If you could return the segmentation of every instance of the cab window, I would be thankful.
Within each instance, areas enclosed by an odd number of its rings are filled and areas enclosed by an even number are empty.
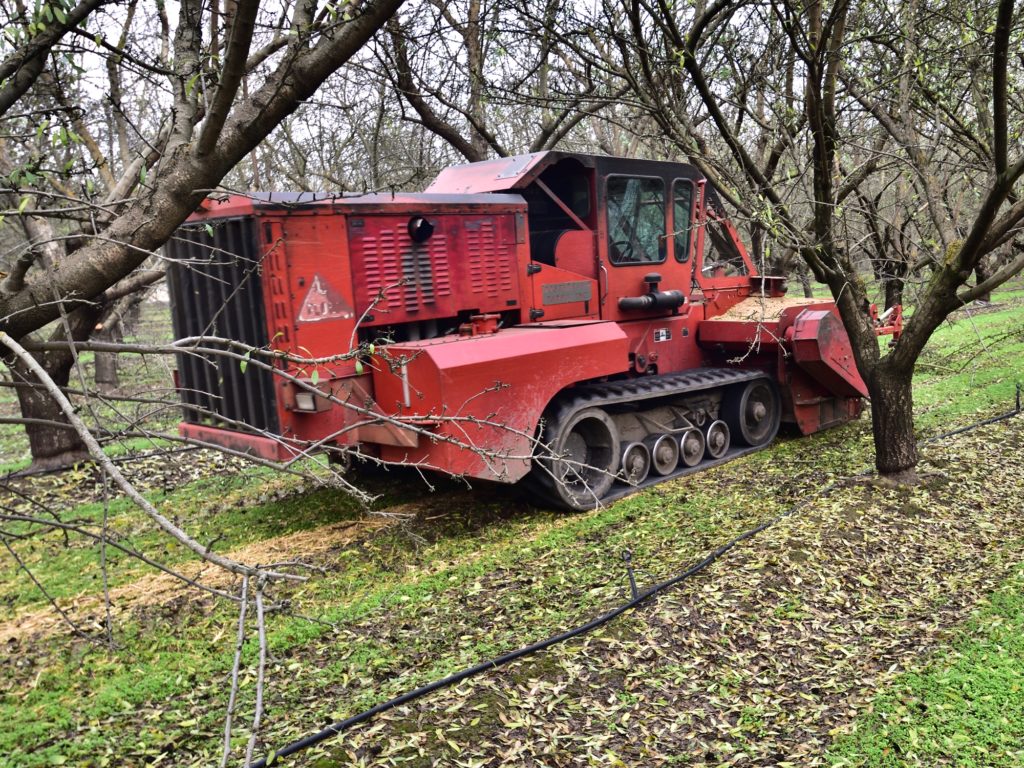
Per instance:
[[[673,182],[673,236],[675,259],[682,263],[688,261],[690,254],[692,205],[693,201],[693,185],[689,180],[678,179]]]
[[[665,261],[665,185],[662,179],[656,178],[613,176],[607,180],[607,202],[609,259],[615,265],[654,263]]]

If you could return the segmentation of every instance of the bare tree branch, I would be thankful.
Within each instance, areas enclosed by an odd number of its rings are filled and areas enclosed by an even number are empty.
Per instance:
[[[0,63],[0,116],[5,115],[32,86],[43,72],[49,52],[68,32],[78,26],[94,11],[111,0],[83,0],[67,13],[63,22],[55,19],[44,27],[39,33],[25,44],[18,47]]]
[[[199,556],[224,569],[240,575],[254,575],[258,570],[211,551],[195,540],[164,516],[143,496],[133,486],[104,452],[77,413],[75,408],[38,362],[17,342],[4,332],[0,331],[0,343],[7,347],[39,380],[54,399],[87,448],[91,456],[121,489],[159,528]],[[274,577],[294,580],[300,578],[289,574],[267,574]]]
[[[236,5],[231,21],[231,29],[224,63],[219,82],[211,105],[207,113],[195,150],[197,158],[205,156],[214,148],[246,71],[246,62],[253,35],[256,15],[259,9],[259,0],[240,0]]]

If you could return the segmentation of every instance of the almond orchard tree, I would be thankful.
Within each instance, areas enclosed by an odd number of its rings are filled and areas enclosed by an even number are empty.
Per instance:
[[[764,226],[778,245],[800,255],[818,280],[829,286],[851,339],[858,367],[870,391],[877,470],[896,479],[912,479],[917,461],[911,382],[916,362],[932,333],[951,313],[991,291],[1024,268],[1023,102],[1022,20],[1014,1],[953,3],[948,0],[915,0],[895,5],[874,0],[843,0],[814,2],[723,0],[697,6],[634,0],[607,0],[608,36],[617,42],[613,63],[635,97],[682,152],[692,157],[740,208]],[[901,339],[883,354],[868,312],[869,288],[859,269],[866,244],[886,274],[919,282]]]
[[[404,9],[388,23],[385,44],[381,46],[382,72],[402,109],[404,121],[440,138],[457,153],[456,162],[473,162],[503,156],[561,148],[591,149],[594,143],[589,128],[617,104],[626,91],[621,82],[610,88],[608,74],[574,54],[578,45],[587,45],[595,29],[582,14],[586,10],[552,0],[541,2],[514,0],[448,2],[444,0],[432,0]]]
[[[8,270],[0,286],[0,331],[22,340],[48,327],[50,341],[87,339],[107,307],[154,277],[137,271],[223,178],[341,67],[354,58],[404,1],[380,0],[337,4],[315,0],[269,4],[254,0],[227,3],[181,0],[172,19],[165,3],[128,0],[53,0],[33,6],[2,0],[5,36],[0,44],[0,192],[7,203],[2,226],[22,229],[21,243],[7,256]],[[64,418],[23,361],[8,363],[21,390],[23,415],[40,423]],[[81,455],[81,445],[72,429],[52,429],[31,441],[35,463],[59,464]],[[67,385],[73,353],[49,351],[36,359],[59,385]]]

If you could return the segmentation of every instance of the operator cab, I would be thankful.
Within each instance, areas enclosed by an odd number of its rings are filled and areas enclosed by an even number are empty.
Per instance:
[[[697,169],[689,164],[554,152],[545,152],[452,167],[441,173],[427,192],[518,192],[527,201],[530,259],[527,273],[534,283],[531,321],[587,316],[622,321],[679,313],[686,302],[705,301],[716,304],[718,312],[749,294],[755,269],[732,224],[727,219],[718,194]]]

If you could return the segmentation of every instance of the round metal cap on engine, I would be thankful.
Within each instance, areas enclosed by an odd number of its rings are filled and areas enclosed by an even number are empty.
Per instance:
[[[407,230],[411,240],[416,243],[423,243],[431,237],[435,228],[433,224],[427,219],[421,216],[414,216],[410,218],[407,226]]]
[[[638,442],[633,442],[623,446],[620,475],[623,481],[630,485],[638,485],[648,478],[652,463],[652,459],[650,451],[644,443]]]
[[[680,439],[680,462],[687,467],[694,467],[703,459],[705,452],[705,438],[703,433],[698,429],[694,428],[688,430],[683,433]]]
[[[678,464],[680,451],[679,446],[674,436],[663,434],[661,435],[650,435],[643,440],[650,452],[652,459],[651,463],[653,471],[658,475],[665,476],[673,472]]]
[[[708,425],[705,434],[705,452],[707,457],[714,459],[722,458],[728,450],[730,445],[730,431],[728,425],[723,421],[719,420],[715,420]]]

